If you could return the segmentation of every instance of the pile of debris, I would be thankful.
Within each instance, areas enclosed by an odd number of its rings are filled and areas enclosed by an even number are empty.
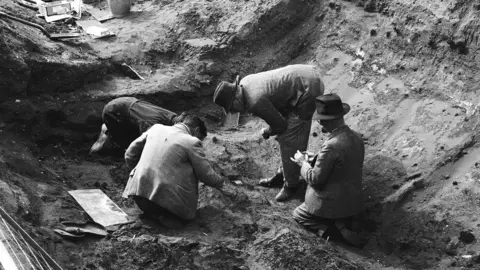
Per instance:
[[[98,5],[98,8],[92,4],[83,3],[82,0],[64,0],[58,1],[44,0],[15,0],[18,5],[33,10],[38,11],[37,17],[44,18],[47,23],[54,23],[61,32],[53,33],[41,25],[22,19],[10,14],[0,11],[0,17],[5,17],[39,29],[48,37],[53,40],[82,37],[85,33],[89,35],[93,38],[101,38],[115,36],[114,32],[107,28],[102,22],[118,17],[123,17],[129,13],[131,4],[130,0],[120,1],[108,1],[108,5],[104,6]]]

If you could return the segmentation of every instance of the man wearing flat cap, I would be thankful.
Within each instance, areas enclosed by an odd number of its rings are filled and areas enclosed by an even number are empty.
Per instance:
[[[276,197],[276,201],[284,201],[290,198],[298,188],[300,183],[299,178],[300,168],[290,159],[297,150],[303,151],[307,148],[313,112],[315,112],[315,98],[323,94],[324,90],[324,85],[315,66],[311,65],[290,65],[281,68],[249,75],[240,80],[238,76],[235,83],[221,82],[214,93],[214,102],[222,107],[228,112],[242,112],[247,111],[263,119],[270,126],[261,130],[264,139],[277,135],[280,147],[284,179],[284,186]],[[277,178],[273,177],[269,179],[262,179],[259,184],[270,187],[270,182]]]
[[[360,245],[362,240],[357,233],[359,229],[357,218],[363,211],[362,180],[362,174],[365,150],[361,135],[351,130],[345,123],[343,116],[350,111],[350,106],[342,102],[339,96],[335,94],[327,94],[316,98],[316,113],[312,118],[319,121],[324,130],[330,134],[323,144],[320,152],[316,155],[314,165],[307,160],[305,153],[297,152],[292,160],[301,167],[301,175],[308,184],[304,202],[294,210],[293,217],[298,223],[307,229],[314,232],[320,236],[330,227],[335,226],[340,232],[346,241],[354,245]]]

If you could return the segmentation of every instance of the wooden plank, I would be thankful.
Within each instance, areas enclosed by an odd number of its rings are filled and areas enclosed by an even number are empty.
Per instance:
[[[141,75],[130,66],[128,64],[124,63],[121,66],[123,71],[125,75],[133,79],[136,79],[145,80]]]
[[[98,189],[88,189],[86,190],[73,190],[68,192],[80,205],[95,222],[105,227],[116,225],[131,223],[134,221],[130,220],[128,215],[109,198],[102,190]]]
[[[6,244],[7,239],[4,238],[5,234],[5,231],[3,231],[0,225],[0,266],[7,270],[18,270],[17,263],[16,265],[15,261],[10,253],[8,248]]]
[[[383,211],[386,212],[390,212],[394,210],[402,201],[405,197],[413,191],[417,189],[425,187],[424,186],[425,182],[423,178],[419,178],[419,179],[412,180],[408,182],[403,185],[395,192],[386,198],[381,202],[383,206]]]
[[[79,33],[53,33],[52,35],[51,33],[51,38],[54,39],[71,38],[81,37],[81,34]]]

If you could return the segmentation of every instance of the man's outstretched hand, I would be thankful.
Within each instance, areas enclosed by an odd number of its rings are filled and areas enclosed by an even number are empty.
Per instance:
[[[220,167],[217,163],[211,163],[211,165],[215,172],[224,177],[227,177],[227,175],[224,169]]]

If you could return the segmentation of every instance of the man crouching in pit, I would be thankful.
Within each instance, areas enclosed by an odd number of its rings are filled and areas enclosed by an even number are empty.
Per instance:
[[[214,171],[205,156],[202,141],[207,135],[205,124],[196,115],[186,114],[182,122],[171,126],[156,124],[131,143],[125,154],[126,167],[131,171],[130,176],[122,197],[131,197],[144,213],[145,217],[153,219],[168,228],[179,228],[184,226],[187,221],[194,219],[197,210],[198,190],[198,180],[209,186],[220,189],[223,185],[225,179]]]
[[[362,180],[362,174],[365,150],[363,140],[359,134],[353,131],[345,124],[343,116],[350,111],[350,106],[342,102],[339,96],[335,94],[328,94],[316,98],[316,113],[312,119],[318,120],[323,127],[323,132],[331,133],[322,146],[321,150],[317,155],[313,166],[308,161],[308,156],[303,153],[297,152],[292,160],[301,167],[301,175],[308,184],[304,202],[294,210],[293,217],[302,226],[320,236],[330,227],[336,227],[346,241],[355,246],[366,244],[359,233],[360,229],[358,219],[363,211]]]
[[[92,146],[90,150],[91,154],[97,153],[110,146],[115,146],[123,150],[127,148],[133,140],[137,138],[154,124],[160,124],[170,126],[181,121],[185,113],[180,115],[145,101],[132,97],[120,97],[108,102],[103,109],[102,116],[103,123],[100,134],[97,140]]]

